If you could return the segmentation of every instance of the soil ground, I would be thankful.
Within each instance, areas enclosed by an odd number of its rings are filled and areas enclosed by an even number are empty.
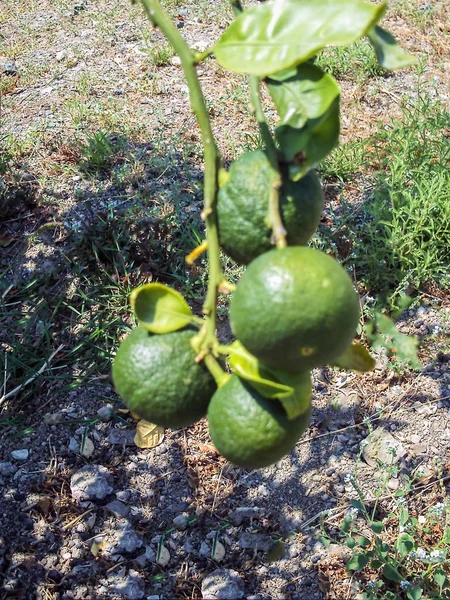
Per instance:
[[[231,466],[213,449],[204,420],[187,429],[167,430],[157,446],[142,450],[133,445],[135,422],[120,403],[110,382],[109,361],[126,326],[131,324],[116,289],[154,278],[171,281],[197,301],[196,272],[170,271],[170,258],[182,247],[200,209],[201,151],[180,66],[170,55],[156,66],[153,49],[165,46],[159,31],[148,26],[139,9],[120,2],[5,1],[0,9],[1,135],[14,135],[21,176],[1,181],[10,190],[1,223],[2,301],[6,303],[19,290],[17,311],[2,316],[0,332],[6,374],[13,344],[22,340],[27,312],[31,310],[23,294],[37,286],[43,299],[65,298],[65,313],[50,322],[35,321],[26,329],[47,379],[19,380],[20,389],[3,403],[0,473],[1,488],[0,535],[1,598],[45,599],[202,598],[202,582],[219,568],[235,572],[246,598],[308,600],[327,598],[358,598],[340,553],[325,552],[316,535],[321,515],[331,526],[342,518],[356,492],[347,475],[354,473],[368,503],[380,487],[384,474],[361,458],[361,444],[377,426],[390,434],[404,449],[397,473],[388,478],[389,489],[396,490],[406,475],[414,479],[414,490],[409,494],[410,510],[417,515],[448,495],[450,456],[450,298],[447,292],[421,294],[419,306],[404,313],[399,329],[420,339],[421,370],[398,369],[380,352],[375,371],[362,375],[326,369],[315,370],[312,425],[291,454],[272,467],[251,473]],[[447,3],[438,1],[427,21],[427,4],[394,2],[384,23],[409,51],[426,61],[425,89],[448,103],[450,74]],[[411,69],[388,77],[341,81],[343,104],[342,141],[368,136],[375,121],[387,121],[395,113],[399,97],[416,94],[417,76]],[[227,75],[212,59],[199,68],[218,142],[225,160],[232,160],[256,137],[241,78]],[[80,356],[76,351],[93,313],[105,300],[83,297],[84,282],[95,281],[97,271],[108,271],[117,236],[108,229],[130,223],[125,249],[140,267],[128,277],[111,279],[112,312],[120,306],[110,350],[97,359],[95,330]],[[213,1],[197,5],[170,5],[170,12],[188,42],[202,49],[211,45],[232,15]],[[82,146],[88,134],[99,130],[106,131],[108,152],[114,154],[107,176],[84,172]],[[98,465],[108,493],[77,497],[73,478],[85,465]],[[348,203],[360,201],[364,184],[353,180],[342,191]],[[56,332],[52,355],[39,355],[48,325]],[[151,215],[134,220],[133,206],[146,197]],[[337,198],[329,193],[325,215],[336,208]],[[174,228],[171,234],[161,216],[173,215]],[[386,498],[379,517],[387,515],[393,499]],[[225,342],[229,335],[225,320],[219,327]],[[4,393],[15,389],[5,376]],[[71,384],[60,374],[69,370]],[[177,195],[176,215],[171,204]]]

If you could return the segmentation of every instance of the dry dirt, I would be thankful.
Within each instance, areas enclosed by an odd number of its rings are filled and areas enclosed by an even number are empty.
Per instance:
[[[218,569],[236,579],[229,598],[304,600],[358,597],[340,558],[325,553],[316,536],[319,517],[327,509],[329,522],[342,517],[356,493],[345,476],[354,471],[367,499],[372,498],[383,474],[360,458],[360,443],[379,425],[401,443],[405,452],[400,464],[403,475],[415,477],[417,489],[410,495],[411,509],[418,514],[426,503],[442,500],[442,487],[435,483],[439,472],[448,495],[450,452],[450,302],[447,294],[421,296],[421,307],[406,312],[399,329],[422,339],[420,371],[396,371],[384,354],[377,355],[377,368],[371,374],[359,375],[325,369],[315,371],[312,425],[291,454],[269,469],[248,472],[231,466],[215,452],[203,421],[188,429],[167,430],[159,446],[142,451],[133,444],[135,422],[120,404],[106,371],[69,391],[56,381],[37,389],[24,408],[25,422],[19,427],[4,421],[0,446],[0,597],[54,600],[70,599],[207,598],[201,584]],[[69,231],[82,227],[97,214],[133,200],[137,185],[147,185],[154,202],[164,202],[161,186],[165,173],[133,172],[127,189],[118,191],[111,182],[94,181],[71,168],[79,158],[74,137],[80,134],[77,118],[93,129],[97,122],[112,133],[124,128],[148,156],[164,147],[164,139],[177,139],[169,183],[178,177],[191,202],[187,211],[198,210],[199,200],[190,178],[201,179],[202,162],[181,69],[174,60],[162,68],[150,67],[140,31],[147,31],[150,45],[162,44],[159,32],[148,27],[136,8],[131,21],[124,3],[31,1],[27,4],[6,0],[0,9],[0,65],[2,69],[1,134],[14,133],[26,146],[23,172],[28,175],[17,194],[14,214],[5,214],[0,228],[5,252],[0,258],[8,285],[15,285],[49,271],[63,278],[65,256],[71,253]],[[368,135],[371,123],[396,111],[395,99],[416,92],[416,76],[410,71],[373,82],[343,81],[343,139]],[[392,10],[386,24],[409,51],[429,60],[424,82],[443,102],[449,99],[448,15],[443,1],[426,28],[412,27],[409,20]],[[240,92],[239,80],[226,76],[212,60],[200,72],[207,97],[222,99],[211,111],[219,146],[228,161],[245,146],[245,136],[255,135],[245,96]],[[211,2],[200,6],[180,5],[170,11],[188,42],[205,48],[216,38],[221,28],[207,16],[217,6]],[[103,466],[89,476],[104,485],[103,492],[80,497],[73,480],[86,465]],[[50,223],[49,232],[23,247],[22,239]],[[2,323],[2,343],[6,345],[16,323]],[[354,182],[346,192],[351,199],[361,195]],[[13,61],[17,72],[7,73],[3,65]],[[388,484],[393,491],[400,480],[393,476]],[[230,142],[237,129],[240,142]],[[188,160],[188,172],[180,166]]]

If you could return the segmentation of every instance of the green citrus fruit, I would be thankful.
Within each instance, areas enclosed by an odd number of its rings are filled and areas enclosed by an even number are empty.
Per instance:
[[[166,334],[154,335],[143,328],[139,327],[132,331],[121,344],[115,357],[112,370],[113,381],[117,392],[129,409],[143,419],[155,424],[167,427],[180,427],[190,425],[205,416],[209,402],[216,388],[215,381],[203,363],[195,362],[196,354],[189,341],[196,332],[193,328],[187,328]]]
[[[264,364],[289,371],[305,371],[329,363],[344,352],[353,340],[359,320],[359,301],[350,278],[342,266],[331,257],[316,249],[305,247],[288,247],[267,252],[253,261],[242,276],[230,303],[230,319],[232,331],[245,348]]]
[[[239,466],[250,469],[262,468],[274,463],[290,452],[309,425],[311,413],[311,404],[308,400],[306,411],[294,419],[289,420],[281,403],[277,400],[264,398],[245,381],[234,374],[213,396],[208,408],[208,422],[211,439],[219,452],[231,462]],[[305,373],[305,377],[310,377],[310,373]]]
[[[263,151],[257,150],[243,155],[231,165],[226,183],[218,191],[217,212],[220,242],[224,252],[240,264],[247,264],[255,258],[273,247],[271,242],[272,230],[267,224],[267,220],[271,187],[271,176],[269,160]],[[287,233],[287,245],[305,245],[311,237],[319,224],[323,205],[323,192],[318,178],[314,171],[309,171],[306,176],[295,183],[283,177],[283,185],[280,191],[280,200],[281,214]]]

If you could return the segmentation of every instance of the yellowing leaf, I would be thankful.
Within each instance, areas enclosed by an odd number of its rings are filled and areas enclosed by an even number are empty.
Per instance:
[[[353,343],[343,354],[333,361],[333,365],[343,369],[361,372],[366,372],[372,370],[375,366],[375,360],[364,347],[357,343]]]
[[[164,428],[160,426],[150,423],[144,420],[142,420],[137,423],[136,433],[134,438],[134,442],[138,447],[143,449],[150,448],[154,447],[160,444],[164,438]]]

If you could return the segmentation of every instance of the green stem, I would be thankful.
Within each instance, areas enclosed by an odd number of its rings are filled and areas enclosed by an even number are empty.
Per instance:
[[[219,388],[223,386],[227,382],[231,376],[230,374],[225,372],[220,365],[216,359],[212,354],[207,354],[204,358],[205,364],[210,372],[214,378]]]
[[[190,49],[167,14],[157,0],[140,0],[150,20],[159,27],[173,47],[180,60],[185,75],[189,90],[191,108],[196,117],[200,129],[204,151],[204,209],[202,215],[206,223],[208,251],[209,275],[208,288],[203,310],[206,317],[202,347],[206,352],[212,349],[217,342],[215,331],[216,327],[218,287],[222,280],[216,210],[217,179],[220,162],[220,156],[216,145],[208,116],[208,112],[195,67],[198,55]]]

